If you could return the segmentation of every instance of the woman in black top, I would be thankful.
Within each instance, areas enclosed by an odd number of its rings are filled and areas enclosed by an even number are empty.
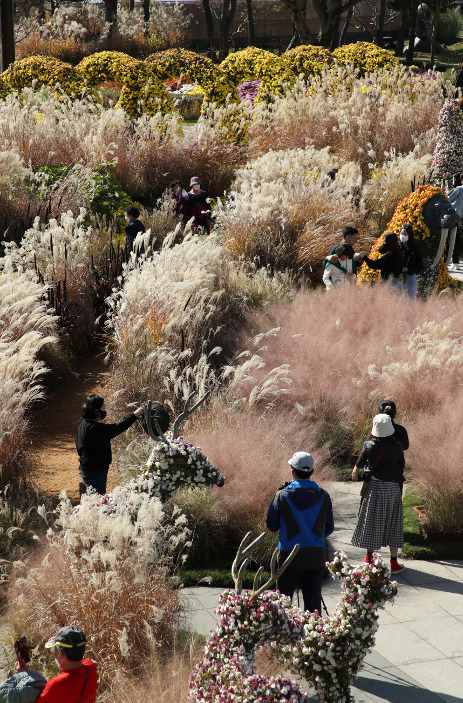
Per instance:
[[[403,546],[403,515],[401,487],[403,483],[405,462],[402,445],[395,436],[393,424],[390,416],[383,413],[375,416],[370,439],[365,442],[360,456],[352,472],[352,481],[359,481],[359,469],[367,465],[370,470],[370,478],[366,486],[366,491],[362,500],[357,525],[352,538],[352,544],[367,550],[365,562],[371,564],[373,560],[373,552],[389,545],[391,556],[391,572],[396,575],[405,569],[397,561],[398,549]]]
[[[402,256],[403,264],[402,272],[404,279],[405,287],[409,297],[415,301],[417,292],[417,276],[423,269],[423,263],[421,253],[414,237],[413,229],[411,224],[404,224],[399,236],[400,242],[400,251]]]
[[[82,407],[82,414],[83,420],[79,426],[76,435],[76,445],[80,463],[79,470],[82,480],[86,487],[92,487],[100,494],[106,494],[107,475],[112,459],[110,440],[128,429],[144,412],[144,408],[140,407],[134,412],[127,415],[118,423],[106,424],[101,421],[107,416],[103,397],[94,394],[88,396]]]
[[[125,229],[125,244],[127,252],[129,253],[133,250],[133,246],[135,239],[139,233],[145,233],[145,228],[142,222],[138,219],[140,215],[140,211],[137,207],[132,205],[126,209],[125,218],[128,224]]]
[[[384,243],[379,250],[382,255],[379,259],[375,260],[365,256],[364,261],[368,267],[374,270],[380,270],[382,280],[392,280],[392,284],[399,289],[401,289],[400,277],[402,272],[403,264],[402,258],[399,246],[399,241],[397,235],[392,232],[388,232],[384,238]]]

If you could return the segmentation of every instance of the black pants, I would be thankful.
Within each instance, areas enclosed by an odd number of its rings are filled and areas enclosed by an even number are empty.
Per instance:
[[[303,571],[286,569],[277,581],[277,589],[283,594],[292,598],[295,590],[301,590],[303,597],[304,609],[313,613],[316,609],[321,615],[321,590],[324,567],[314,571]]]
[[[103,495],[106,493],[106,489],[107,481],[108,470],[92,471],[87,473],[80,469],[79,472],[82,478],[83,483],[88,487],[92,487],[96,490],[98,494]]]

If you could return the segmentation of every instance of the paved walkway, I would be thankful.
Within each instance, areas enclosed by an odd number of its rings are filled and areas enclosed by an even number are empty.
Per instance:
[[[399,591],[395,601],[380,612],[375,647],[367,657],[353,689],[356,703],[384,702],[399,703],[461,703],[463,699],[463,562],[455,560],[434,562],[404,561],[406,569],[397,579]],[[342,549],[353,563],[363,561],[365,553],[349,543],[355,525],[359,501],[359,484],[337,483],[329,487],[335,510],[335,532],[330,539],[335,549]],[[217,619],[214,613],[221,589],[197,587],[184,590],[184,595],[191,629],[207,635],[215,626]],[[341,596],[340,584],[330,579],[324,583],[323,596],[329,612],[333,612]],[[381,553],[389,559],[388,549]]]

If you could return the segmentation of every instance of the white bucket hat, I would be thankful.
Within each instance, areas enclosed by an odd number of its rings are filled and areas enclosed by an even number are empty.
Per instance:
[[[372,432],[372,436],[379,438],[384,438],[393,435],[395,431],[393,426],[392,421],[390,416],[384,413],[375,416],[373,420]]]

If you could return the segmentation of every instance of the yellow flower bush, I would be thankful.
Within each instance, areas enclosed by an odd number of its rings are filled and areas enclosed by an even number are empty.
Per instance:
[[[368,42],[357,42],[352,44],[341,46],[334,50],[333,55],[341,65],[345,65],[349,63],[364,73],[369,73],[382,68],[391,69],[399,65],[399,61],[392,52],[376,46]]]
[[[439,194],[447,198],[440,188],[427,185],[419,187],[398,204],[393,216],[383,233],[374,244],[368,257],[374,260],[380,258],[379,249],[384,242],[385,233],[392,232],[399,234],[404,224],[408,223],[412,225],[415,238],[420,242],[424,242],[428,250],[432,243],[431,233],[425,222],[423,215],[423,209],[426,203],[434,196]],[[449,277],[444,261],[445,257],[445,251],[440,260],[436,287],[441,288],[449,287],[456,282]],[[370,269],[364,264],[357,275],[357,284],[379,280],[380,272]],[[439,242],[439,238],[435,237],[435,248],[436,252]]]
[[[165,87],[152,73],[149,68],[142,62],[121,52],[109,51],[104,51],[87,56],[78,64],[77,69],[92,87],[96,87],[107,81],[111,80],[124,83],[119,100],[115,107],[122,108],[132,117],[136,117],[142,112],[149,114],[156,114],[159,110],[164,114],[174,109],[172,101]]]
[[[55,58],[42,56],[31,56],[11,64],[7,70],[1,74],[0,97],[4,97],[3,92],[3,86],[9,88],[7,92],[20,91],[24,88],[32,86],[34,82],[54,88],[59,84],[62,91],[72,97],[79,97],[86,92],[85,82],[82,75],[74,67]]]
[[[155,78],[162,81],[182,74],[188,80],[199,83],[205,94],[205,102],[212,102],[219,106],[225,104],[227,97],[234,102],[239,102],[237,91],[229,77],[222,71],[208,58],[184,49],[172,49],[152,54],[146,59],[145,63]]]
[[[329,66],[333,63],[333,55],[329,50],[320,46],[305,45],[301,45],[283,53],[281,58],[292,72],[298,76],[302,74],[304,78],[314,75],[318,76],[321,75],[324,67]]]
[[[261,79],[262,82],[255,102],[262,102],[267,100],[271,94],[282,94],[284,90],[283,85],[293,85],[296,80],[296,75],[288,66],[286,61],[272,53],[255,47],[249,47],[244,50],[232,53],[220,64],[221,70],[228,75],[235,85],[247,80]]]

